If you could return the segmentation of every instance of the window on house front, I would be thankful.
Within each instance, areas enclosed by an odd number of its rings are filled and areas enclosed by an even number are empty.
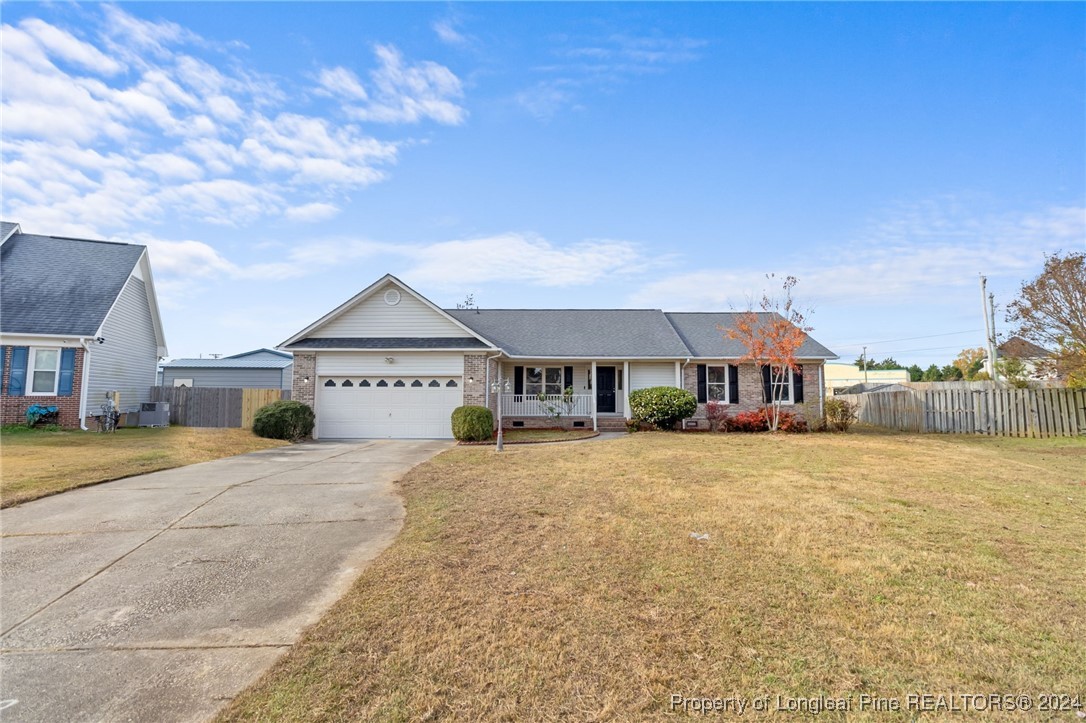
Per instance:
[[[32,373],[31,394],[56,395],[60,356],[60,349],[44,349],[34,348],[32,352],[30,367]]]
[[[539,394],[558,395],[563,393],[562,383],[563,377],[563,367],[549,367],[545,368],[525,367],[524,372],[524,390],[526,395],[535,396]]]
[[[784,368],[774,366],[771,369],[770,381],[774,400],[779,400],[784,403],[792,403],[792,387],[793,383],[792,370],[789,366]]]
[[[708,401],[714,401],[722,403],[732,403],[735,401],[728,398],[728,366],[709,366],[706,368],[707,394]]]

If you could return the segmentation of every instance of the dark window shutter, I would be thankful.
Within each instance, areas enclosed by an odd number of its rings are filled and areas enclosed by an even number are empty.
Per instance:
[[[763,403],[769,403],[772,401],[771,376],[771,370],[769,365],[762,365],[761,369],[762,373],[763,389]]]
[[[58,396],[71,396],[73,389],[75,350],[74,348],[64,348],[61,352],[58,388]]]
[[[23,396],[24,394],[27,369],[29,347],[13,347],[12,352],[8,391],[8,396]]]
[[[6,353],[7,349],[6,346],[0,345],[0,394],[2,394],[4,389],[3,382],[3,378],[5,369],[6,359]]]
[[[707,368],[705,364],[698,364],[696,368],[697,372],[697,401],[700,403],[707,403]]]
[[[521,396],[524,392],[524,385],[523,381],[524,377],[523,373],[524,367],[522,366],[514,366],[514,393]]]
[[[802,365],[797,365],[797,368],[793,372],[793,403],[804,403]]]
[[[728,394],[729,402],[734,404],[739,402],[739,385],[738,376],[739,368],[735,365],[728,365],[728,379],[729,385]]]
[[[564,366],[564,383],[563,390],[573,387],[573,366]]]

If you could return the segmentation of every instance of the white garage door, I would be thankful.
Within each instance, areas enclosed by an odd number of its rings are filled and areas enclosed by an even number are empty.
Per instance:
[[[443,376],[378,377],[374,376],[336,376],[318,378],[317,415],[317,430],[319,438],[327,439],[376,438],[451,438],[451,412],[463,403],[462,377]]]

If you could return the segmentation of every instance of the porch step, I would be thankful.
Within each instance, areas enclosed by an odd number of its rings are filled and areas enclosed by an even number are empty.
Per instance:
[[[602,432],[609,432],[626,431],[626,420],[623,418],[604,418],[600,417],[597,421],[598,430]]]

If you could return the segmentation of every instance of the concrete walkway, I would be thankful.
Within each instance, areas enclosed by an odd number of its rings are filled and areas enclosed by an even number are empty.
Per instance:
[[[363,567],[393,541],[405,513],[393,483],[410,468],[452,445],[444,441],[321,442],[271,450],[125,479],[58,495],[0,511],[0,717],[5,721],[186,721],[207,719],[270,666],[350,585]]]

